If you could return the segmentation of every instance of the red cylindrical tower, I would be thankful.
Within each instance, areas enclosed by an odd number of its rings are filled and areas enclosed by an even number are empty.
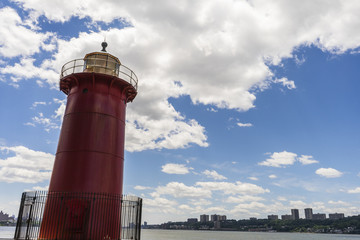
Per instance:
[[[111,230],[101,231],[104,225],[120,223],[119,214],[120,210],[115,200],[103,201],[95,201],[95,197],[102,199],[109,195],[111,199],[117,199],[122,196],[124,152],[125,122],[126,104],[134,99],[137,93],[137,77],[130,69],[122,65],[118,59],[104,50],[107,44],[103,43],[103,51],[87,54],[83,59],[73,60],[63,66],[60,81],[60,90],[67,94],[67,104],[63,121],[53,170],[49,188],[49,192],[40,233],[40,239],[58,239],[62,236],[70,236],[70,239],[98,239],[119,239],[120,229],[115,228]],[[94,201],[84,200],[81,194],[89,194],[94,197]],[[67,194],[70,198],[58,200],[62,193]],[[96,219],[88,214],[94,211],[98,213]],[[62,229],[60,233],[54,230],[55,227]],[[65,218],[65,223],[61,223],[60,218]],[[58,213],[53,213],[55,208]]]

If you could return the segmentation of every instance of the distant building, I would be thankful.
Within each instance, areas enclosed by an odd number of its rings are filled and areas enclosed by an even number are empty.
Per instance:
[[[315,213],[317,214],[313,214],[312,217],[313,220],[322,220],[326,219],[326,214],[322,213]]]
[[[213,214],[215,215],[211,215],[211,220],[212,222],[219,221],[225,221],[227,219],[226,215],[221,215]]]
[[[4,213],[2,212],[4,211],[0,211],[0,221],[13,221],[14,219],[14,217],[9,217],[9,215]]]
[[[294,220],[298,220],[299,218],[299,210],[297,209],[291,209],[291,213],[293,221]]]
[[[209,222],[209,215],[203,214],[204,215],[200,215],[200,222],[205,223],[205,222]]]
[[[211,221],[214,222],[218,220],[218,215],[216,214],[212,215],[211,216]]]
[[[305,210],[304,208],[305,215],[305,219],[309,219],[307,220],[313,219],[313,213],[312,208],[306,208]]]
[[[268,220],[278,220],[278,215],[268,215]]]
[[[281,219],[284,220],[292,220],[293,219],[292,215],[291,215],[285,214],[287,215],[281,215]]]
[[[344,218],[344,213],[331,213],[333,214],[329,214],[329,219],[335,219],[333,220],[340,219]]]
[[[221,222],[219,221],[215,221],[214,224],[214,229],[220,229],[221,227]]]
[[[144,223],[144,227],[147,227],[148,224],[145,220]]]
[[[187,221],[189,223],[197,223],[198,221],[198,219],[196,218],[188,218]]]

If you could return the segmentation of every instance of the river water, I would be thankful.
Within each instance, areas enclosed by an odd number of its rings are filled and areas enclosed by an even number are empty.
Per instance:
[[[197,231],[175,230],[155,230],[143,229],[141,232],[141,240],[360,240],[360,235],[331,234],[318,234],[296,233],[268,233],[246,232],[239,232],[217,231]],[[15,227],[0,227],[0,239],[11,239],[14,235]]]
[[[197,231],[175,230],[153,230],[143,229],[142,234],[141,240],[360,240],[360,235],[331,234],[319,234],[297,233],[270,233],[250,232],[208,231]]]

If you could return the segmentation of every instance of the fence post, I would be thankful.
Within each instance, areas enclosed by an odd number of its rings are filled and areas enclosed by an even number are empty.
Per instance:
[[[21,226],[23,213],[25,197],[26,197],[26,192],[22,193],[22,196],[19,210],[17,222],[16,226],[16,230],[14,235],[14,239],[18,239],[20,236],[19,237],[21,230]]]

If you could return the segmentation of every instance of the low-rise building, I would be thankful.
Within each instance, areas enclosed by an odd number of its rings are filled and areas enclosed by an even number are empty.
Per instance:
[[[278,215],[268,215],[268,220],[278,220]]]
[[[292,220],[293,219],[292,215],[284,214],[286,215],[281,215],[281,219],[284,220]]]
[[[0,221],[14,221],[14,217],[9,217],[9,215],[4,213],[3,211],[0,211]]]
[[[313,214],[312,219],[315,220],[322,220],[326,219],[326,214],[322,213],[315,213],[317,214]]]
[[[198,219],[196,218],[188,218],[187,221],[189,223],[197,223],[198,221]]]
[[[340,219],[344,218],[344,213],[332,213],[330,214],[329,215],[329,219],[335,219],[333,220]]]

